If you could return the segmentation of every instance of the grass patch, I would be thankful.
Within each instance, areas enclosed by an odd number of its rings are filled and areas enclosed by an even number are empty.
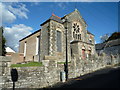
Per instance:
[[[38,66],[42,66],[42,62],[28,62],[30,63],[22,64],[12,64],[11,67],[27,67]]]
[[[57,64],[64,64],[66,62],[57,62]]]

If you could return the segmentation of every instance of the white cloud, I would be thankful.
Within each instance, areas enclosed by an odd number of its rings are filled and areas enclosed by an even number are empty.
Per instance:
[[[12,23],[16,18],[16,16],[8,10],[7,9],[5,5],[1,3],[0,4],[1,10],[0,14],[1,18],[0,19],[1,23],[0,21],[1,24],[0,25],[2,25],[2,23],[9,22],[7,23]]]
[[[21,3],[16,3],[10,2],[12,3],[0,3],[0,27],[1,25],[4,26],[4,24],[9,23],[10,23],[14,22],[17,18],[21,18],[28,19],[27,12],[29,12],[29,10],[27,9],[25,4]],[[19,25],[14,25],[11,27],[5,27],[4,34],[4,35],[6,39],[7,40],[6,45],[10,47],[16,51],[18,51],[19,41],[21,39],[29,34],[31,34],[31,30],[33,30],[32,28],[23,24],[17,24]]]
[[[28,9],[27,9],[25,4],[19,3],[20,4],[15,4],[7,6],[8,10],[10,11],[15,15],[21,18],[23,18],[28,19],[27,15]],[[14,6],[18,8],[16,8],[12,7]]]
[[[14,25],[11,27],[5,27],[4,34],[5,37],[7,42],[6,41],[6,46],[8,46],[13,49],[13,50],[18,51],[19,44],[19,40],[32,33],[31,32],[33,29],[30,27],[23,24],[17,24],[19,25]]]
[[[18,18],[23,18],[28,19],[27,13],[28,11],[28,9],[27,9],[25,4],[19,3],[0,3],[0,10],[1,8],[0,14],[1,18],[0,16],[0,25],[4,24],[5,23],[11,23],[17,19]]]

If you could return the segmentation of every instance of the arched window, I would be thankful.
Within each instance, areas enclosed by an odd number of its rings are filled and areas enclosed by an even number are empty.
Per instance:
[[[80,22],[73,22],[72,26],[73,30],[72,28],[72,35],[73,33],[72,37],[75,39],[73,40],[81,40],[81,27]]]
[[[61,32],[59,31],[57,31],[57,44],[56,42],[57,46],[57,52],[61,52],[62,50],[62,46],[61,42],[62,44],[61,39]]]

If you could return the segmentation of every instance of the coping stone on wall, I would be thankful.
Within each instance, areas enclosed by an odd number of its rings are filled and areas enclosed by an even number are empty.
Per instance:
[[[42,64],[47,67],[48,65],[49,67],[49,60],[42,60]]]

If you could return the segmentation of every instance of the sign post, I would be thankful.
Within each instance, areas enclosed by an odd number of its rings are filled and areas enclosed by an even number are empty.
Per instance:
[[[11,69],[11,78],[13,82],[13,90],[15,90],[15,83],[18,79],[18,74],[17,69]]]

